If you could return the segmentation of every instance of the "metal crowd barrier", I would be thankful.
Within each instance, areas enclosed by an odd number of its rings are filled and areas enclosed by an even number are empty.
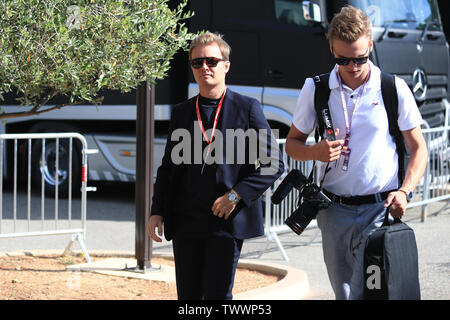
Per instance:
[[[450,126],[433,128],[423,130],[424,137],[426,142],[429,154],[428,162],[425,173],[414,192],[412,201],[409,203],[408,208],[420,206],[422,207],[421,221],[425,223],[427,216],[427,205],[430,203],[440,201],[448,201],[450,198],[450,190],[449,186],[450,176],[450,170],[449,166],[450,156],[450,143],[449,145]]]
[[[449,144],[450,126],[422,130],[429,154],[428,162],[425,173],[413,193],[413,198],[406,208],[411,208],[421,206],[422,210],[421,221],[425,223],[427,215],[427,205],[433,202],[446,201],[450,200],[450,148]],[[284,222],[297,207],[299,192],[298,190],[293,189],[279,205],[272,204],[270,199],[273,193],[289,171],[296,169],[300,170],[304,175],[308,177],[312,169],[313,161],[302,162],[296,161],[287,156],[285,152],[286,139],[278,139],[277,141],[282,152],[286,167],[286,172],[264,194],[265,208],[265,236],[267,239],[266,246],[260,251],[259,256],[261,256],[267,248],[270,242],[275,241],[284,259],[288,261],[289,259],[277,234],[288,232],[293,232]],[[316,229],[306,245],[312,243],[319,232],[315,218],[307,228]],[[311,137],[307,140],[307,144],[313,144],[315,140]],[[318,175],[316,173],[313,178],[316,184],[318,180]]]
[[[0,134],[0,238],[12,238],[34,236],[63,235],[68,234],[73,235],[63,254],[67,253],[74,242],[77,240],[88,263],[91,261],[84,242],[86,235],[86,191],[95,191],[95,188],[87,188],[87,155],[99,151],[92,149],[88,149],[86,139],[80,133],[45,133],[41,134]],[[44,175],[46,144],[50,141],[55,142],[55,192],[53,200],[46,197]],[[59,153],[61,141],[67,141],[69,148],[68,165],[68,190],[67,199],[59,199],[59,177],[60,161]],[[39,170],[41,171],[40,194],[32,193],[32,161],[36,159],[33,154],[33,147],[39,140],[42,147],[40,151],[42,157],[39,162]],[[74,138],[81,143],[81,177],[72,177],[73,165],[72,161]],[[75,217],[72,199],[72,185],[73,179],[81,179],[81,186],[80,217]],[[5,160],[7,156],[13,161],[12,192],[12,200],[9,192],[5,192],[4,177]],[[21,169],[26,181],[26,196],[24,191],[19,189],[18,172]],[[11,141],[12,149],[12,158],[6,153],[7,148],[7,141]],[[39,203],[40,212],[32,212],[32,203]],[[20,150],[24,157],[17,156]],[[24,168],[18,168],[21,163]],[[61,209],[68,209],[65,213]]]

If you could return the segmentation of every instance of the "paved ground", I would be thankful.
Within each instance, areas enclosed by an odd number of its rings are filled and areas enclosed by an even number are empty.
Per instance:
[[[415,232],[419,254],[419,277],[421,285],[422,299],[450,299],[450,209],[439,210],[444,207],[446,203],[438,203],[429,206],[429,213],[426,222],[420,222],[420,208],[409,209],[403,221],[413,228]],[[304,270],[308,276],[312,295],[311,299],[335,299],[329,283],[323,258],[320,232],[311,245],[306,245],[316,230],[308,230],[300,236],[290,233],[281,235],[280,239],[290,260],[289,262],[284,261],[275,243],[271,243],[269,248],[260,260],[286,264]],[[248,241],[244,247],[244,256],[249,257],[257,250],[263,246],[265,239]]]
[[[404,221],[415,230],[419,253],[419,266],[422,295],[422,299],[450,299],[450,208],[446,208],[444,203],[436,203],[429,206],[427,219],[425,223],[420,222],[420,208],[408,209]],[[134,251],[134,242],[135,228],[134,224],[135,214],[133,185],[106,185],[98,185],[100,191],[88,194],[88,216],[86,246],[90,250]],[[308,275],[311,291],[311,299],[334,299],[323,260],[320,231],[310,245],[309,243],[317,229],[313,228],[298,236],[291,232],[280,235],[280,239],[290,260],[285,262],[275,242],[270,242],[262,257],[258,258],[259,252],[265,248],[267,242],[266,238],[259,238],[246,241],[243,248],[242,257],[248,259],[253,259],[287,265],[304,270]],[[57,249],[63,251],[69,242],[70,236],[31,237],[10,239],[0,239],[0,251],[10,251],[26,249]],[[154,244],[154,253],[172,253],[171,242],[164,242],[160,244]],[[9,206],[12,202],[12,197],[7,191],[3,198],[3,211],[4,217],[11,212]],[[62,202],[59,206],[59,226],[64,226],[66,214],[66,205]],[[32,208],[32,217],[40,217],[40,202],[33,197]],[[26,204],[19,201],[18,210],[18,217],[26,216]],[[79,206],[74,202],[72,216],[78,217]],[[3,233],[9,228],[8,224],[5,219],[1,224]],[[50,202],[47,206],[50,211],[54,210]],[[81,247],[75,243],[73,249],[77,250]],[[32,229],[34,224],[40,224],[38,220],[33,222]]]

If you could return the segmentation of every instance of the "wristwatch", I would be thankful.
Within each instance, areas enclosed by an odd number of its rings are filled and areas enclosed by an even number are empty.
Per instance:
[[[408,189],[404,188],[401,188],[397,190],[400,191],[406,194],[407,198],[407,201],[410,202],[410,200],[411,200],[413,196],[412,191],[411,191]]]
[[[234,203],[235,204],[237,204],[239,202],[238,195],[232,190],[231,189],[228,193],[228,199]]]

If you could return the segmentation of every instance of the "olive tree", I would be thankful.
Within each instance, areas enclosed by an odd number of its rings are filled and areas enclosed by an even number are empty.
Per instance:
[[[184,25],[184,21],[193,14],[185,11],[187,0],[181,1],[177,8],[170,9],[166,0],[9,0],[0,2],[0,95],[11,92],[17,96],[18,104],[22,106],[19,112],[8,112],[6,107],[0,110],[0,118],[10,118],[42,113],[61,108],[68,105],[92,103],[96,104],[101,103],[100,90],[118,90],[126,93],[144,81],[155,81],[165,77],[170,67],[170,61],[178,50],[186,49],[188,42],[193,36]],[[56,95],[63,97],[64,103],[52,106],[45,105]]]

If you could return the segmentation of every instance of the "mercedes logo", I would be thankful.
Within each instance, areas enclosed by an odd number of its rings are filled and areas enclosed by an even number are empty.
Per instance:
[[[413,80],[412,78],[413,88],[413,92],[416,99],[416,100],[421,101],[425,100],[427,92],[428,86],[427,78],[425,73],[424,71],[420,69],[416,69],[413,74]]]

